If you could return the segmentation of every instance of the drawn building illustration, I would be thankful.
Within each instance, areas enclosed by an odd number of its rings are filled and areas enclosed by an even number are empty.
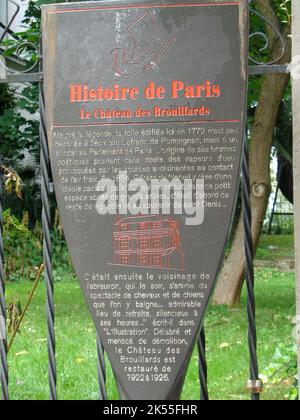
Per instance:
[[[151,268],[171,269],[180,270],[184,270],[184,255],[180,238],[179,223],[175,220],[171,218],[166,218],[159,216],[152,215],[148,216],[138,216],[118,217],[115,222],[113,232],[113,244],[114,264],[133,266],[139,266]]]

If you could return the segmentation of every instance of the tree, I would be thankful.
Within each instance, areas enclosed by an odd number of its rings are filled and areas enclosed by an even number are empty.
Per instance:
[[[23,158],[23,152],[26,141],[22,129],[25,124],[25,119],[20,116],[19,112],[17,112],[17,102],[13,90],[5,85],[0,85],[0,136],[1,140],[0,145],[0,156],[3,164],[11,166],[15,165],[17,161]]]
[[[273,74],[264,76],[251,130],[250,149],[249,148],[250,160],[251,198],[253,227],[252,232],[255,249],[257,248],[262,229],[271,190],[270,167],[270,159],[274,136],[274,131],[278,113],[290,76],[286,74]],[[245,264],[243,219],[241,214],[238,222],[231,249],[225,262],[219,279],[214,298],[215,304],[226,304],[232,306],[239,303],[244,280]],[[290,35],[291,31],[289,13],[290,1],[255,0],[256,7],[282,34],[286,44],[286,48],[280,63],[289,63],[291,59],[291,42]],[[270,50],[274,59],[281,55],[282,47],[279,37],[271,26],[267,26],[268,36],[270,40]]]

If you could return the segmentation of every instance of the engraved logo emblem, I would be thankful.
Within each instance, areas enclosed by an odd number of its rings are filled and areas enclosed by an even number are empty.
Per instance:
[[[112,50],[113,68],[116,76],[130,78],[149,70],[158,68],[158,65],[164,57],[174,45],[176,41],[174,38],[166,40],[160,40],[155,17],[151,12],[146,12],[126,28],[125,36],[129,42],[130,47],[118,48]]]

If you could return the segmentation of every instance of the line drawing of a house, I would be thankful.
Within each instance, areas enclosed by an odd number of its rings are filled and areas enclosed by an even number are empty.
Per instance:
[[[184,254],[181,242],[179,226],[179,222],[171,218],[153,215],[146,216],[135,216],[117,217],[114,223],[113,230],[113,263],[117,265],[132,266],[148,268],[156,268],[165,269],[184,270]]]

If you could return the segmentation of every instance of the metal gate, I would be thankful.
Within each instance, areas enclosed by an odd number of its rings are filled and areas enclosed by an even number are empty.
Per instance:
[[[42,226],[44,238],[43,245],[45,272],[46,298],[46,306],[48,333],[48,351],[50,400],[57,400],[56,386],[57,382],[56,354],[54,293],[54,281],[52,265],[51,227],[50,198],[53,189],[52,184],[45,120],[44,89],[43,84],[42,55],[37,51],[37,61],[31,68],[12,70],[15,63],[9,60],[6,61],[6,75],[0,79],[0,83],[29,83],[38,82],[40,87],[40,133],[41,167],[42,178],[41,183],[41,192],[43,208],[42,215]],[[248,298],[247,304],[248,326],[248,339],[250,359],[250,374],[248,384],[248,390],[251,395],[252,400],[259,400],[262,389],[262,383],[259,377],[259,372],[257,356],[257,340],[255,314],[254,273],[253,261],[254,257],[254,249],[251,230],[251,222],[252,218],[250,198],[251,190],[249,172],[249,159],[247,141],[245,143],[241,178],[242,182],[245,241],[246,269],[245,274]],[[5,290],[3,234],[3,215],[2,202],[0,194],[0,334],[0,375],[3,400],[9,400],[9,376],[7,358],[6,309]],[[274,24],[259,13],[256,8],[252,6],[253,1],[249,0],[249,13],[254,14],[271,30],[276,32],[281,44],[281,53],[269,62],[261,62],[249,54],[249,78],[261,75],[279,73],[289,73],[289,64],[282,62],[286,47],[283,36]],[[209,400],[207,382],[208,376],[206,359],[205,338],[205,333],[203,328],[198,340],[200,395],[200,400]],[[98,337],[97,342],[99,392],[100,400],[107,400],[106,383],[106,371],[104,350]],[[3,25],[3,31],[0,41],[0,48],[7,35],[13,35],[11,28],[20,10],[17,0],[7,0],[15,10],[7,25]],[[269,45],[267,34],[260,31],[249,33],[249,38],[261,37],[265,44],[263,50],[267,50]],[[0,178],[0,192],[1,194],[1,176]],[[15,62],[19,57],[15,56]],[[20,50],[23,46],[21,41]],[[249,133],[245,133],[246,138]]]

